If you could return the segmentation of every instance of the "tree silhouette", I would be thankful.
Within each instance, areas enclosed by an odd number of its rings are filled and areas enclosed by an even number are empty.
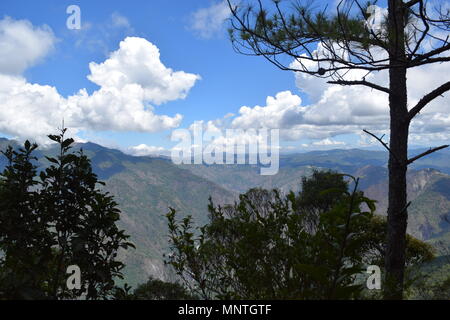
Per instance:
[[[36,158],[31,155],[38,145],[26,141],[23,148],[16,151],[10,146],[4,153],[10,163],[0,177],[0,249],[5,254],[0,263],[0,296],[10,299],[71,299],[83,297],[87,299],[110,298],[116,289],[114,278],[122,278],[121,270],[125,265],[117,259],[118,250],[135,246],[126,241],[129,237],[115,225],[121,214],[112,196],[100,189],[104,183],[98,180],[92,169],[90,161],[82,151],[70,152],[74,140],[64,138],[66,128],[58,135],[49,135],[50,139],[60,145],[57,157],[46,157],[49,166],[37,174]],[[77,265],[81,271],[81,288],[68,290],[66,283],[67,277],[66,270],[69,265]]]
[[[166,282],[150,277],[147,282],[141,284],[136,288],[131,296],[131,299],[138,300],[194,300],[198,298],[190,294],[182,285],[178,283]]]
[[[40,214],[39,207],[40,200],[39,193],[36,189],[38,183],[35,179],[37,170],[35,163],[36,159],[31,153],[37,148],[37,144],[31,144],[27,141],[24,146],[16,151],[10,146],[3,153],[9,162],[0,178],[0,250],[4,254],[0,259],[0,297],[12,299],[31,299],[36,298],[45,299],[48,288],[48,276],[52,267],[53,251],[51,247],[55,244],[48,228],[48,216],[44,213]]]
[[[292,2],[292,9],[283,9],[280,0],[269,1],[273,4],[271,12],[258,0],[256,6],[246,5],[235,6],[227,0],[232,13],[230,33],[234,47],[238,52],[249,55],[262,56],[281,69],[329,79],[328,83],[346,86],[364,86],[388,95],[390,112],[390,144],[384,142],[382,138],[366,130],[364,131],[382,143],[389,153],[389,193],[387,247],[385,264],[386,274],[385,299],[402,299],[404,278],[406,241],[407,213],[408,205],[406,187],[406,174],[408,165],[425,156],[448,146],[436,147],[416,156],[408,158],[408,137],[411,122],[430,102],[450,90],[450,80],[423,96],[417,104],[409,108],[407,97],[407,70],[429,64],[449,62],[450,43],[448,35],[450,28],[450,16],[449,9],[438,4],[434,8],[425,0],[388,0],[387,16],[383,17],[379,28],[368,28],[366,22],[370,15],[369,6],[377,1],[363,5],[357,0],[340,0],[335,14],[313,8],[310,2],[304,6],[301,1]],[[388,87],[366,80],[366,75],[384,70],[389,73],[389,83]],[[358,70],[364,72],[364,76],[356,80],[345,77],[350,70]],[[314,45],[319,45],[321,50],[314,50]],[[290,61],[284,62],[283,58],[289,57]],[[297,63],[291,65],[292,59]]]

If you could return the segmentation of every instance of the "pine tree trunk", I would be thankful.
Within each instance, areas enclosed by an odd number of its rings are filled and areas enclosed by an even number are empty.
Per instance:
[[[404,10],[401,0],[389,0],[390,48],[390,59],[391,67],[389,71],[390,87],[391,92],[389,96],[390,118],[390,133],[389,180],[388,233],[385,263],[386,277],[384,295],[386,299],[403,299],[403,289],[405,262],[407,215],[407,187],[406,183],[408,139],[409,127],[407,100],[406,70],[404,66],[405,58],[404,35]]]

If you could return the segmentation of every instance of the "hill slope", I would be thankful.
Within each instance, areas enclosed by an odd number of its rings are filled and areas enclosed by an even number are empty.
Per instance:
[[[420,170],[410,170],[407,176],[408,186],[408,200],[412,202],[408,210],[408,232],[418,238],[425,240],[431,240],[437,237],[445,237],[446,232],[450,234],[450,224],[447,220],[450,216],[450,176],[434,169],[424,169]],[[387,172],[384,168],[366,167],[360,170],[358,174],[363,182],[367,180],[374,183],[363,183],[363,189],[368,197],[377,200],[377,212],[380,214],[386,214],[388,205],[387,200],[388,193],[387,182]]]
[[[163,278],[167,277],[162,260],[163,254],[167,252],[167,222],[165,216],[171,206],[183,215],[192,215],[199,224],[207,223],[207,207],[209,195],[217,203],[229,203],[234,201],[235,195],[211,182],[194,175],[188,171],[177,167],[165,160],[146,158],[141,161],[122,161],[123,170],[113,175],[106,180],[106,187],[115,197],[123,213],[121,225],[132,236],[132,240],[136,245],[136,251],[129,251],[126,256],[127,274],[129,283],[135,284],[143,281],[151,275]]]
[[[74,149],[82,148],[91,160],[94,172],[106,183],[105,190],[113,194],[122,212],[120,226],[131,236],[131,240],[136,246],[136,250],[131,249],[120,254],[126,265],[124,272],[127,283],[134,286],[147,280],[150,275],[165,279],[170,275],[163,262],[163,254],[167,252],[168,245],[167,238],[168,233],[165,215],[172,206],[182,215],[192,215],[199,224],[206,224],[208,197],[212,197],[213,201],[220,204],[233,202],[236,195],[212,182],[195,175],[189,171],[174,165],[166,159],[146,157],[136,157],[124,154],[120,151],[106,148],[92,143],[78,144]],[[48,165],[45,155],[56,154],[56,150],[52,148],[45,150],[40,150],[35,153],[42,168]],[[9,144],[15,145],[13,142],[2,141],[2,151]],[[7,162],[1,156],[0,171]]]
[[[260,187],[268,189],[277,188],[285,192],[291,190],[298,191],[302,177],[311,173],[314,168],[323,169],[331,169],[361,177],[360,187],[368,197],[378,200],[377,212],[384,215],[387,208],[387,153],[377,151],[349,150],[316,151],[303,154],[281,155],[280,160],[280,169],[278,174],[273,176],[261,176],[258,166],[238,165],[174,165],[169,159],[149,157],[135,157],[91,143],[77,145],[91,158],[93,169],[106,184],[106,190],[113,194],[122,211],[120,226],[130,235],[137,248],[122,254],[126,267],[125,271],[126,281],[133,286],[147,280],[149,275],[167,279],[170,275],[164,266],[163,255],[167,250],[167,232],[165,215],[170,207],[177,209],[180,214],[193,216],[196,222],[203,225],[207,220],[207,206],[209,195],[216,204],[232,203],[238,195],[254,187]],[[409,232],[417,237],[428,241],[438,247],[450,248],[450,224],[444,218],[450,216],[450,176],[433,169],[421,169],[426,164],[433,167],[433,158],[439,168],[450,171],[450,164],[444,161],[443,155],[435,155],[425,163],[418,162],[416,169],[412,168],[408,174],[408,193],[412,204],[409,210]],[[49,164],[43,155],[56,154],[55,148],[36,152],[43,167]],[[0,150],[14,142],[4,139],[0,139]],[[0,170],[5,164],[4,157],[0,157]]]

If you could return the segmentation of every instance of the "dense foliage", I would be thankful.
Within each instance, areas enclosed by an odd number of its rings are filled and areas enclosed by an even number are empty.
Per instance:
[[[167,282],[157,279],[150,277],[147,282],[138,286],[134,291],[133,295],[130,297],[135,300],[193,300],[198,298],[190,294],[186,288],[182,285],[178,283]]]
[[[50,165],[38,173],[36,158],[32,155],[38,146],[26,141],[23,147],[15,151],[11,146],[3,153],[8,161],[8,165],[0,176],[0,251],[4,253],[0,260],[0,298],[13,299],[72,299],[76,298],[95,299],[108,298],[116,289],[114,279],[122,276],[121,270],[125,265],[117,259],[118,250],[134,246],[126,240],[130,237],[115,225],[121,214],[112,196],[100,189],[101,183],[93,172],[90,161],[82,151],[70,152],[74,140],[63,138],[67,129],[63,129],[60,135],[49,135],[50,139],[59,145],[59,154],[54,157],[46,157]],[[72,265],[78,266],[81,271],[81,288],[68,290],[66,269]]]
[[[367,265],[382,264],[385,249],[386,221],[374,215],[375,203],[357,190],[358,180],[354,180],[351,193],[344,176],[333,172],[314,172],[313,176],[302,180],[302,191],[296,195],[292,192],[285,197],[275,190],[253,189],[241,195],[237,203],[222,207],[209,203],[210,223],[195,231],[191,217],[176,221],[176,211],[172,209],[167,215],[172,253],[167,257],[167,261],[190,288],[204,298],[235,299],[340,299],[363,298],[365,282],[360,279]],[[413,264],[431,259],[433,255],[429,246],[409,236],[408,247],[408,263]]]

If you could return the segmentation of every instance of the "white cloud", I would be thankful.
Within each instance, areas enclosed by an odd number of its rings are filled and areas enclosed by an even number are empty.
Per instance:
[[[48,26],[34,27],[29,21],[23,20],[14,20],[8,17],[0,20],[0,74],[18,75],[28,68],[36,64],[52,50],[56,41],[54,34]]]
[[[90,95],[84,88],[76,94],[68,97],[61,96],[55,87],[29,83],[23,76],[9,74],[0,69],[0,132],[22,139],[30,138],[41,143],[48,143],[46,135],[55,131],[64,119],[66,126],[71,128],[73,134],[81,130],[103,131],[101,130],[124,131],[155,132],[174,128],[180,125],[182,117],[179,113],[172,116],[155,114],[154,107],[149,103],[158,104],[184,98],[200,76],[180,71],[175,72],[162,64],[158,48],[144,38],[130,37],[120,43],[120,48],[111,54],[107,60],[99,64],[93,62],[89,65],[91,72],[88,78],[101,87]],[[22,58],[16,65],[29,65],[31,54],[17,55]],[[35,32],[34,36],[41,36],[42,31],[29,27],[30,32]],[[16,28],[16,22],[9,19],[8,24]],[[19,22],[24,25],[31,26],[28,22]]]
[[[191,23],[190,28],[202,37],[205,38],[211,38],[221,30],[224,22],[229,18],[231,14],[227,1],[220,1],[222,2],[214,3],[210,6],[206,8],[202,8],[194,12],[191,17]]]
[[[111,16],[112,26],[115,27],[119,28],[132,29],[131,25],[128,19],[120,14],[116,12],[114,12]]]
[[[314,142],[313,141],[313,145],[318,146],[341,146],[346,145],[346,143],[341,141],[337,141],[327,138],[322,140]]]
[[[266,101],[266,105],[251,107],[244,106],[240,108],[238,117],[232,118],[231,127],[247,129],[252,128],[258,129],[259,128],[280,129],[281,136],[284,140],[293,141],[301,139],[323,139],[342,134],[350,133],[360,130],[361,125],[365,125],[369,128],[374,128],[379,129],[380,126],[369,115],[365,115],[362,111],[358,112],[354,112],[345,100],[334,102],[325,98],[319,104],[315,105],[303,106],[301,98],[289,91],[278,92],[274,97],[269,96]],[[335,88],[330,91],[341,90],[341,88]],[[363,123],[357,123],[363,121]]]
[[[299,89],[307,95],[310,101],[310,105],[303,105],[300,97],[288,91],[278,93],[273,97],[268,97],[265,106],[241,107],[237,116],[231,120],[232,126],[236,128],[280,128],[282,139],[287,140],[310,139],[317,140],[321,143],[333,137],[343,134],[361,134],[363,128],[379,134],[388,132],[389,120],[388,95],[384,93],[362,86],[345,86],[331,85],[326,82],[330,79],[319,78],[301,73],[295,73],[296,83]],[[418,134],[422,137],[421,142],[425,144],[434,144],[440,141],[447,141],[450,133],[450,94],[446,93],[443,97],[438,98],[427,106],[421,114],[413,120],[411,128],[411,141],[419,141]],[[450,64],[434,64],[411,69],[408,73],[408,96],[410,108],[416,104],[423,96],[445,82],[450,72]],[[357,70],[352,70],[344,76],[348,80],[364,79],[388,87],[388,75],[386,71],[367,75]],[[360,140],[362,146],[369,142]],[[291,66],[295,68],[298,62],[294,62]],[[303,61],[306,65],[309,61]]]
[[[225,119],[216,119],[207,121],[201,120],[195,121],[187,128],[191,137],[190,147],[194,153],[198,152],[199,148],[204,148],[208,150],[214,150],[217,152],[227,152],[228,148],[233,148],[238,147],[239,151],[248,150],[254,150],[257,146],[262,152],[271,149],[279,149],[279,142],[277,133],[270,130],[259,130],[255,128],[249,128],[249,130],[241,128],[233,129],[229,127],[229,123],[222,121]],[[172,132],[172,139],[177,140],[183,140],[185,135],[185,129]],[[180,150],[176,146],[173,150]]]
[[[193,86],[200,76],[180,71],[175,72],[171,69],[164,66],[160,60],[160,53],[157,47],[145,39],[136,37],[128,37],[120,43],[120,48],[111,54],[109,59],[100,64],[91,61],[89,66],[91,73],[87,78],[102,87],[109,88],[115,88],[121,90],[131,85],[138,85],[143,89],[142,93],[144,100],[159,104],[172,100],[182,99],[185,98],[188,92]]]
[[[18,76],[0,75],[0,131],[20,138],[24,137],[29,138],[39,137],[44,138],[46,134],[54,132],[56,128],[60,126],[63,116],[65,101],[60,95],[54,87],[28,83],[23,77]]]
[[[141,145],[131,147],[128,149],[128,153],[137,156],[160,155],[166,151],[166,149],[162,147],[152,146],[151,146],[144,144],[139,144]]]
[[[301,115],[304,111],[304,107],[301,107],[302,100],[299,96],[293,95],[290,91],[278,92],[275,97],[267,97],[266,102],[266,106],[256,106],[252,108],[250,107],[244,106],[239,109],[239,116],[233,119],[232,126],[236,128],[258,128],[262,127],[269,128],[280,128],[284,127],[285,122],[289,122],[293,118],[301,117]]]

